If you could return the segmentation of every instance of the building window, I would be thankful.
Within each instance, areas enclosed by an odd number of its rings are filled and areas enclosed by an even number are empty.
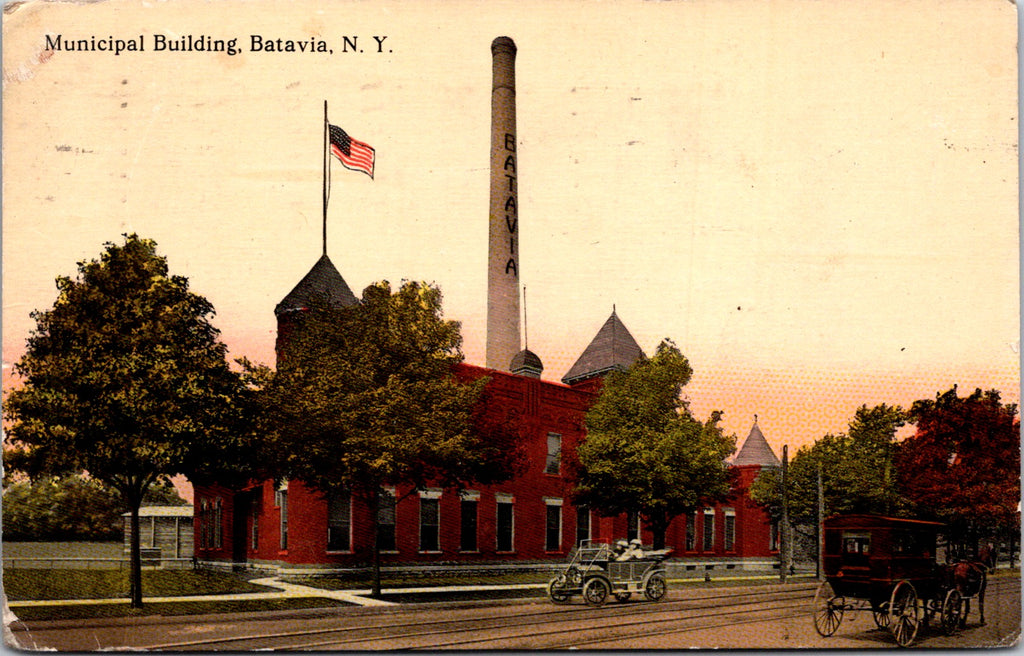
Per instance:
[[[509,496],[507,499],[498,499],[496,513],[496,547],[498,552],[511,552],[514,548],[514,504]]]
[[[351,551],[351,520],[352,498],[350,493],[331,494],[328,499],[328,538],[327,551],[347,552]]]
[[[479,503],[477,498],[463,498],[460,503],[460,551],[467,552],[476,552],[478,549],[477,537],[478,531],[478,505]]]
[[[207,499],[202,499],[200,502],[199,519],[199,547],[204,549],[209,547],[209,541],[208,537],[209,527],[209,505]],[[128,520],[130,523],[130,518]]]
[[[427,552],[435,552],[440,551],[439,538],[439,498],[433,495],[427,496],[421,494],[420,501],[420,551]]]
[[[382,490],[379,498],[378,519],[378,546],[381,551],[397,551],[395,524],[396,526],[396,500],[393,492],[389,490]]]
[[[590,509],[586,507],[576,507],[576,545],[581,544],[583,541],[591,539],[591,516]]]
[[[554,474],[556,475],[560,473],[561,435],[553,433],[548,433],[547,440],[547,453],[544,473],[549,474]]]
[[[627,511],[627,540],[640,539],[641,537],[641,519],[639,513],[635,511]]]
[[[697,513],[692,513],[686,516],[686,532],[685,539],[687,551],[696,551],[697,519]]]
[[[736,531],[736,521],[735,510],[727,507],[724,511],[724,550],[728,552],[735,551]]]
[[[213,547],[218,549],[222,547],[222,530],[223,510],[222,499],[219,497],[214,500],[213,521]]]
[[[714,548],[714,509],[705,509],[703,519],[703,551],[712,551]]]
[[[280,516],[279,525],[280,533],[279,548],[285,551],[288,547],[288,490],[286,486],[282,489],[278,489],[275,493],[275,505],[279,507]]]
[[[561,549],[562,535],[562,499],[545,499],[546,512],[545,535],[545,551],[558,551]]]
[[[262,510],[262,505],[259,496],[255,496],[250,503],[250,546],[251,550],[256,551],[259,547],[259,520]]]

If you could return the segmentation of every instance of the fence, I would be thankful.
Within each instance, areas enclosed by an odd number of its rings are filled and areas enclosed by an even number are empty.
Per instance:
[[[131,561],[129,556],[113,557],[82,557],[50,556],[9,556],[5,555],[3,559],[3,569],[129,569]],[[148,568],[180,569],[194,567],[194,560],[190,558],[165,558],[161,556],[159,549],[142,549],[142,567]]]

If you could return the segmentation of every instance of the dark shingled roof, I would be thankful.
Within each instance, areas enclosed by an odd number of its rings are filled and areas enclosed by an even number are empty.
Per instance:
[[[565,383],[571,385],[606,373],[614,369],[625,370],[639,358],[644,356],[643,351],[614,311],[574,364],[561,380]]]
[[[325,253],[294,288],[275,308],[275,315],[280,315],[285,312],[300,310],[307,308],[311,299],[322,296],[331,305],[344,306],[354,305],[359,302],[337,269]]]
[[[732,466],[759,465],[764,467],[777,466],[781,464],[755,421],[748,436],[732,461]]]

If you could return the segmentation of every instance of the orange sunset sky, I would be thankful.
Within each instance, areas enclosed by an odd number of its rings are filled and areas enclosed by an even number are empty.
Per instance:
[[[322,102],[328,100],[331,121],[377,149],[376,179],[332,165],[328,254],[356,293],[375,280],[423,279],[441,285],[447,315],[462,322],[467,362],[484,362],[491,61],[490,42],[501,34],[516,41],[521,282],[528,287],[528,344],[543,360],[547,380],[559,380],[615,308],[648,354],[664,336],[674,339],[696,370],[685,394],[700,419],[721,408],[726,431],[744,439],[755,416],[777,454],[844,429],[859,404],[909,404],[949,389],[997,388],[1006,402],[1019,402],[1017,18],[1014,5],[1003,0],[819,2],[433,2],[107,2],[91,4],[28,3],[7,8],[3,28],[3,355],[5,388],[33,324],[28,313],[53,304],[54,279],[129,231],[155,239],[172,268],[216,306],[216,323],[232,353],[273,365],[274,308],[321,255]],[[154,36],[237,38],[241,53],[153,52]],[[143,39],[144,52],[46,52],[45,36],[69,39]],[[252,52],[252,36],[328,44],[334,54]],[[345,37],[355,38],[361,52],[342,52]]]

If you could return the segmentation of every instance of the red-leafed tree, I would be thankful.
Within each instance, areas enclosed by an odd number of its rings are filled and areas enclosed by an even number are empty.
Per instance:
[[[1019,421],[1016,404],[1002,404],[998,390],[977,390],[969,396],[959,397],[955,385],[951,390],[937,395],[935,400],[921,400],[914,403],[909,413],[910,422],[916,425],[916,433],[899,445],[896,461],[902,493],[916,506],[918,514],[949,523],[952,540],[971,551],[976,551],[979,538],[1006,532],[1012,534],[1019,529],[1020,473],[1020,456]]]

